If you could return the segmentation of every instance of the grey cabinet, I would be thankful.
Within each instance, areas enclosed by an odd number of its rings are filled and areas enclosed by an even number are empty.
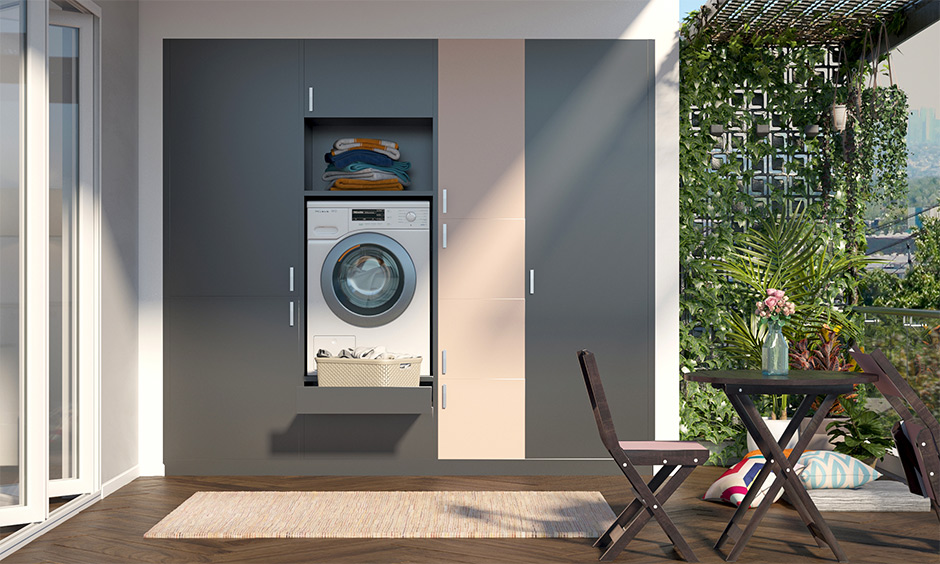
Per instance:
[[[436,40],[304,40],[304,81],[303,96],[304,112],[307,117],[373,117],[377,118],[428,117],[433,116],[437,73]]]
[[[652,438],[654,302],[653,298],[654,88],[653,42],[642,41],[598,40],[527,40],[525,58],[525,232],[527,268],[534,271],[534,292],[526,297],[526,458],[607,456],[598,436],[575,353],[583,347],[596,353],[619,436],[635,440]]]
[[[165,459],[169,473],[191,461],[300,457],[303,424],[294,421],[295,389],[304,374],[300,299],[303,295],[303,210],[304,132],[300,94],[302,79],[302,42],[298,40],[166,40],[164,55],[164,289]]]
[[[302,42],[298,40],[169,40],[165,42],[164,174],[165,190],[165,289],[168,296],[263,296],[286,295],[289,290],[289,267],[302,272],[302,201],[304,165],[304,136],[300,90],[302,78]]]
[[[164,450],[168,473],[174,473],[175,465],[200,460],[270,459],[299,457],[302,443],[302,425],[294,421],[296,387],[303,370],[301,350],[301,333],[298,323],[291,327],[289,321],[289,300],[282,298],[207,297],[186,298],[177,297],[165,301],[165,385]]]

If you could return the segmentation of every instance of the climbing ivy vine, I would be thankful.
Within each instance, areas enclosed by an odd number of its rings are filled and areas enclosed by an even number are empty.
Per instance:
[[[717,276],[708,265],[727,256],[749,227],[768,220],[782,221],[796,213],[815,219],[828,253],[855,255],[865,252],[863,212],[871,202],[901,202],[906,196],[906,157],[907,100],[903,92],[895,86],[874,84],[875,73],[884,70],[843,54],[862,51],[857,44],[825,47],[798,43],[790,34],[771,36],[743,31],[726,42],[713,41],[706,28],[689,37],[691,14],[684,24],[680,46],[680,338],[682,370],[740,367],[736,358],[723,352],[729,334],[728,311],[747,313],[753,305],[753,292],[734,280]],[[855,303],[857,272],[840,280],[837,292],[846,303]],[[845,131],[835,131],[831,117],[833,103],[846,103],[849,115]],[[842,52],[835,78],[819,69],[834,59],[826,51],[835,48]],[[766,186],[766,162],[776,169],[775,176],[785,180]],[[685,439],[699,422],[684,419]]]

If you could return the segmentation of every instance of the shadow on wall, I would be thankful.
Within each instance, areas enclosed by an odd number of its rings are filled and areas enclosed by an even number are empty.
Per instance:
[[[270,442],[272,455],[297,454],[299,444],[299,453],[310,456],[336,454],[395,454],[401,441],[418,419],[419,414],[345,415],[330,414],[326,415],[304,414],[295,416],[288,428],[283,433],[272,433]]]

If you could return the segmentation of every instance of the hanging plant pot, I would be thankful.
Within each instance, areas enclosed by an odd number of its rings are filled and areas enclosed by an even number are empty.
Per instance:
[[[847,109],[845,104],[833,104],[831,110],[832,124],[834,131],[841,132],[845,130],[847,117]]]

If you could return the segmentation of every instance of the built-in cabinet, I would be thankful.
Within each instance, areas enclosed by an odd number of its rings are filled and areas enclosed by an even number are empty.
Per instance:
[[[433,113],[436,88],[435,63],[436,57],[435,40],[422,40],[317,39],[304,41],[304,112],[305,117],[336,118],[403,118],[430,117]]]
[[[525,457],[525,409],[525,251],[524,40],[440,40],[439,45],[438,153],[440,218],[439,281],[439,340],[443,366],[438,381],[438,456],[442,459],[516,459]]]
[[[606,40],[169,40],[165,41],[165,228],[165,454],[168,473],[339,471],[365,473],[430,471],[428,464],[460,460],[605,458],[574,353],[582,347],[596,352],[621,437],[650,439],[653,401],[653,83],[652,42]],[[322,396],[304,386],[304,199],[410,197],[430,199],[437,215],[431,234],[437,275],[433,399],[427,387],[393,405],[396,396],[338,390]],[[405,194],[330,194],[321,178],[329,145],[338,137],[378,137],[399,141],[403,160],[411,160],[414,183]],[[381,464],[359,466],[350,462],[362,459]]]
[[[303,124],[301,118],[302,42],[287,40],[177,40],[165,42],[165,191],[164,196],[165,458],[168,469],[189,460],[262,459],[274,456],[297,456],[301,434],[289,430],[294,414],[282,408],[292,404],[297,375],[303,373],[302,338],[303,255],[302,218],[298,210],[303,183]]]
[[[646,441],[652,437],[654,315],[657,309],[653,299],[654,87],[653,43],[649,41],[599,40],[528,40],[525,49],[525,262],[534,279],[534,290],[526,297],[526,454],[527,458],[603,457],[608,455],[600,441],[575,353],[585,347],[596,354],[619,437]]]

